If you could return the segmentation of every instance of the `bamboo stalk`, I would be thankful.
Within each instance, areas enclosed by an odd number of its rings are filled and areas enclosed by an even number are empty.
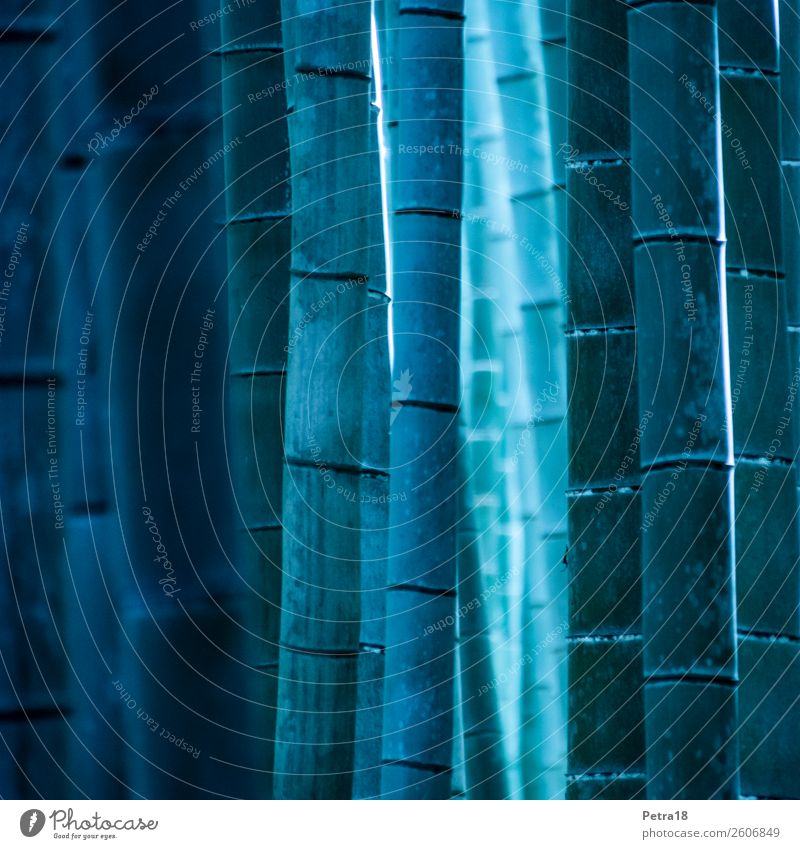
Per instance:
[[[800,112],[800,4],[795,0],[780,0],[778,5],[779,15],[781,98],[781,139],[783,175],[782,214],[784,228],[783,243],[785,258],[787,314],[790,348],[790,360],[795,368],[800,359],[800,284],[795,273],[800,257],[797,234],[800,230],[800,121],[797,116]]]
[[[282,3],[287,76],[292,78],[289,125],[292,170],[293,234],[286,428],[286,467],[284,479],[284,567],[280,640],[275,792],[277,798],[348,798],[353,794],[358,673],[361,630],[362,512],[359,501],[386,472],[362,465],[363,363],[355,354],[363,343],[370,266],[368,244],[370,2],[325,4],[290,1]]]
[[[67,668],[63,645],[64,479],[56,403],[64,382],[55,355],[56,325],[51,278],[46,260],[52,222],[52,184],[46,179],[54,162],[47,124],[49,112],[44,79],[53,58],[52,8],[46,3],[6,2],[2,12],[0,47],[3,71],[2,126],[0,133],[0,160],[2,164],[0,239],[4,253],[4,277],[0,294],[2,309],[2,336],[0,340],[0,390],[3,412],[0,422],[3,457],[0,467],[0,517],[2,521],[4,563],[0,588],[0,652],[4,661],[0,680],[0,733],[6,754],[0,768],[0,794],[5,798],[61,798],[70,791],[63,771],[69,703]]]
[[[552,174],[552,192],[555,227],[561,238],[556,242],[559,254],[558,268],[564,270],[567,264],[566,238],[566,164],[560,146],[568,140],[568,119],[567,108],[568,96],[566,31],[567,27],[567,0],[538,0],[539,21],[543,68],[545,77],[546,102]]]
[[[555,7],[539,8],[537,3],[502,2],[489,4],[511,190],[514,235],[521,286],[514,312],[522,311],[521,341],[527,390],[524,403],[516,405],[517,425],[510,452],[521,495],[528,561],[525,569],[523,657],[533,658],[524,665],[521,709],[524,792],[530,799],[563,797],[566,766],[566,574],[562,563],[566,546],[566,425],[565,349],[563,335],[565,288],[561,280],[564,231],[556,223],[556,205],[563,215],[563,163],[557,164],[562,183],[554,185],[550,133],[563,131],[566,100],[563,82],[564,18]],[[508,379],[508,393],[520,394],[513,379]],[[520,357],[518,342],[507,361]],[[547,45],[543,43],[542,23],[548,28]]]
[[[240,141],[226,159],[226,223],[228,255],[229,385],[232,456],[238,523],[236,565],[252,589],[259,610],[252,612],[257,638],[250,661],[261,674],[257,698],[263,712],[258,731],[264,740],[264,793],[271,794],[278,687],[278,648],[281,604],[283,440],[285,365],[288,340],[289,272],[291,244],[291,208],[287,111],[279,1],[254,3],[222,17],[222,94],[224,142]]]
[[[509,324],[508,311],[518,319],[518,298],[505,290],[518,286],[508,199],[508,184],[504,171],[499,101],[494,77],[487,15],[484,3],[469,3],[467,9],[465,72],[465,183],[463,243],[462,347],[467,398],[462,411],[464,452],[469,473],[468,526],[475,530],[474,552],[466,557],[478,564],[481,573],[459,588],[459,611],[474,600],[472,596],[461,597],[465,588],[477,589],[476,581],[492,588],[479,615],[485,620],[487,646],[493,655],[487,663],[475,654],[483,639],[461,641],[462,666],[470,672],[477,666],[494,688],[492,695],[501,715],[489,733],[497,734],[491,744],[492,756],[488,758],[486,735],[466,725],[467,774],[471,793],[503,798],[511,794],[511,784],[518,784],[520,675],[508,671],[520,668],[521,570],[518,555],[519,522],[513,523],[509,494],[514,481],[505,477],[506,430],[509,417],[502,381],[504,366],[501,330]],[[487,703],[466,693],[468,708]],[[509,768],[501,773],[491,763],[504,760]],[[480,768],[490,770],[481,776]]]
[[[798,120],[800,97],[800,7],[795,0],[782,0],[778,3],[780,43],[782,175],[783,179],[782,206],[784,262],[790,368],[794,382],[800,360],[800,280],[798,276],[800,265],[800,145],[800,124]],[[797,691],[796,675],[797,661],[783,662],[790,671],[786,685],[790,690]],[[798,778],[795,770],[790,781],[784,772],[780,778],[796,797],[800,794],[796,787]],[[783,739],[788,760],[798,761],[788,752],[796,742],[796,736],[790,733]],[[792,438],[795,449],[800,445],[800,433],[795,414]],[[790,725],[797,724],[793,719],[798,705],[794,705],[785,718]],[[794,595],[800,602],[800,591]],[[771,771],[773,761],[767,767]],[[776,763],[784,763],[782,758]],[[797,460],[795,453],[795,469]]]
[[[428,626],[453,615],[455,598],[457,409],[459,401],[459,347],[461,159],[455,148],[462,145],[463,72],[462,9],[460,2],[401,0],[398,18],[399,59],[394,82],[397,87],[397,157],[391,164],[392,194],[394,376],[413,375],[410,391],[398,400],[392,430],[393,501],[390,507],[390,544],[385,697],[383,795],[388,797],[449,798],[451,787],[455,639],[451,628],[421,636]]]
[[[738,795],[736,614],[735,610],[731,420],[726,318],[724,229],[719,115],[696,101],[692,90],[700,91],[715,106],[719,97],[716,4],[652,2],[629,11],[632,136],[632,177],[640,413],[653,413],[641,439],[643,538],[642,542],[645,721],[649,798],[734,798]],[[689,268],[692,294],[703,314],[693,323],[681,281],[682,266]]]
[[[639,444],[636,385],[636,339],[632,272],[633,250],[630,217],[630,136],[627,52],[627,10],[625,2],[596,3],[570,0],[567,28],[569,75],[569,145],[561,151],[567,165],[568,278],[570,305],[567,328],[569,391],[570,652],[569,657],[570,715],[567,798],[641,798],[644,787],[644,769],[639,502],[640,497]]]
[[[728,335],[732,377],[733,445],[735,458],[736,576],[739,667],[739,737],[741,793],[745,796],[797,798],[800,788],[789,728],[798,720],[797,684],[800,673],[800,623],[798,595],[800,552],[797,517],[796,441],[793,437],[794,404],[800,373],[790,363],[781,215],[780,87],[777,8],[772,2],[742,4],[739,0],[719,0],[720,100],[723,124],[722,143],[726,202]]]
[[[86,35],[93,20],[86,4],[69,7],[59,18],[59,55],[50,72],[58,83],[52,86],[51,124],[53,128],[58,165],[53,175],[58,219],[53,226],[53,273],[59,287],[58,308],[61,314],[58,348],[66,380],[58,399],[59,433],[65,479],[66,566],[64,591],[65,617],[64,639],[68,652],[71,713],[67,738],[66,769],[72,780],[70,795],[85,795],[91,798],[123,798],[125,793],[124,759],[121,741],[122,705],[114,688],[107,685],[110,668],[118,667],[121,639],[118,607],[122,593],[118,578],[126,556],[112,504],[107,415],[101,400],[108,376],[106,327],[100,322],[94,298],[101,250],[93,218],[101,189],[91,143],[103,129],[94,112],[98,92],[90,69],[94,66],[93,43]]]
[[[499,673],[506,673],[506,668],[498,670],[495,662],[497,654],[491,642],[492,627],[498,627],[490,618],[490,606],[486,604],[487,584],[484,576],[487,542],[485,527],[479,516],[472,495],[466,456],[461,455],[462,483],[459,499],[458,552],[458,628],[459,704],[463,720],[465,794],[467,799],[506,799],[510,792],[500,703],[498,697]]]

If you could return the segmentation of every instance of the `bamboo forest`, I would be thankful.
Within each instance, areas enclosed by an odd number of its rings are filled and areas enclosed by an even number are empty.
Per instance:
[[[380,799],[429,800],[682,800],[800,799],[800,482],[798,478],[800,355],[800,0],[0,0],[0,537],[0,798],[16,800]]]

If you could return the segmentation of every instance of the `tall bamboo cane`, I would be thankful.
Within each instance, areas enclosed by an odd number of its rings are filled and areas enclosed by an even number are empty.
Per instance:
[[[369,265],[368,235],[370,2],[321,4],[307,0],[282,2],[287,76],[291,79],[289,130],[292,172],[293,231],[284,488],[284,570],[280,640],[275,795],[279,798],[348,798],[353,794],[358,671],[361,638],[362,498],[372,497],[375,482],[386,472],[362,465],[363,369],[358,353],[364,337]]]
[[[736,579],[739,650],[740,779],[742,796],[800,796],[800,777],[794,767],[797,753],[790,730],[798,715],[797,681],[800,674],[800,596],[800,539],[798,535],[794,424],[794,408],[800,375],[797,362],[790,366],[786,287],[781,226],[781,162],[777,7],[771,2],[743,3],[738,0],[719,0],[719,46],[723,161],[726,199],[728,331],[732,389],[736,541]]]
[[[648,797],[653,798],[730,798],[738,796],[736,619],[733,572],[734,561],[731,420],[726,318],[724,222],[723,218],[717,47],[716,4],[652,2],[629,11],[633,196],[640,411],[653,413],[641,439],[643,540],[643,617]],[[692,302],[701,313],[692,321]],[[693,95],[697,91],[710,108]]]
[[[61,316],[58,346],[66,380],[58,408],[66,492],[65,511],[67,566],[65,585],[65,641],[69,656],[71,718],[67,742],[67,770],[74,783],[71,793],[96,798],[118,798],[124,795],[124,754],[121,739],[122,704],[114,688],[108,686],[109,670],[118,666],[121,639],[118,606],[122,594],[118,579],[126,556],[112,506],[111,476],[108,464],[107,413],[101,401],[107,380],[107,326],[100,321],[95,300],[101,246],[96,234],[95,210],[101,190],[94,147],[99,145],[95,133],[104,130],[96,111],[97,95],[92,69],[96,59],[90,28],[94,18],[86,3],[68,7],[59,18],[59,47],[57,60],[49,71],[58,84],[49,86],[52,95],[51,124],[57,136],[54,145],[59,161],[53,177],[57,193],[57,218],[53,230],[53,272],[59,288],[58,304]]]
[[[794,0],[782,0],[778,5],[780,42],[782,174],[783,178],[782,206],[785,283],[790,361],[790,369],[794,381],[800,359],[800,272],[800,173],[800,97],[800,5]],[[796,692],[799,685],[793,682],[796,676],[797,662],[784,664],[792,670],[786,687]],[[800,444],[800,433],[795,414],[793,434],[795,450]],[[797,702],[785,718],[790,725],[797,724],[793,718],[798,708]],[[798,778],[795,770],[790,786],[795,797],[800,795],[796,782]],[[796,740],[795,734],[783,735],[786,747]],[[785,773],[781,780],[788,781]],[[796,596],[800,602],[800,590]],[[796,762],[797,756],[791,759]]]
[[[787,318],[789,334],[791,362],[795,367],[800,359],[800,281],[795,274],[800,256],[800,240],[796,237],[800,230],[800,121],[797,117],[800,111],[800,4],[796,0],[779,0],[781,103],[781,139],[783,174],[783,205],[784,245],[786,278]]]
[[[514,514],[519,503],[512,476],[506,477],[506,453],[512,440],[505,431],[513,429],[508,417],[525,406],[510,394],[503,396],[504,357],[507,352],[502,330],[519,322],[519,293],[512,291],[518,284],[509,208],[499,101],[494,76],[487,11],[483,2],[467,3],[465,71],[465,181],[463,247],[462,343],[465,383],[469,388],[462,412],[466,469],[465,486],[469,487],[467,526],[477,534],[469,560],[480,564],[480,574],[459,585],[458,619],[474,599],[463,591],[482,585],[478,598],[490,587],[479,611],[466,613],[476,621],[460,623],[468,634],[476,633],[477,619],[483,619],[484,638],[461,640],[462,668],[470,674],[478,664],[494,688],[493,699],[501,713],[494,725],[486,728],[488,735],[470,727],[470,711],[486,709],[486,699],[473,699],[472,680],[465,694],[465,727],[469,795],[484,794],[495,798],[508,796],[518,774],[518,715],[522,676],[516,673],[521,653],[521,580],[520,521]],[[484,660],[475,653],[486,638],[492,657]],[[487,747],[494,750],[490,758],[508,763],[508,770],[492,769]],[[480,768],[491,770],[481,776]]]
[[[281,602],[283,438],[285,365],[288,330],[289,268],[291,245],[291,211],[286,86],[283,63],[279,0],[248,5],[222,17],[222,99],[225,142],[240,141],[226,158],[226,186],[228,266],[230,444],[239,521],[236,565],[251,586],[260,611],[254,613],[258,643],[251,661],[262,674],[258,697],[264,715],[257,728],[265,741],[265,792],[271,794],[277,709],[278,653]]]
[[[567,49],[566,42],[567,20],[567,0],[538,0],[539,28],[545,84],[547,117],[549,127],[550,151],[552,170],[552,196],[555,213],[554,218],[556,229],[560,237],[557,244],[559,254],[558,269],[566,269],[566,164],[561,147],[567,140],[568,131],[567,100]]]
[[[566,574],[562,563],[566,544],[566,413],[565,348],[563,334],[565,289],[559,259],[564,236],[555,221],[556,193],[563,213],[563,159],[554,145],[562,184],[554,190],[550,134],[564,126],[565,88],[554,79],[565,44],[553,29],[563,31],[564,21],[541,9],[551,37],[546,46],[542,43],[542,23],[537,3],[503,2],[489,4],[497,78],[504,128],[515,246],[521,284],[515,312],[521,307],[522,329],[517,331],[519,341],[508,340],[507,370],[522,348],[527,389],[525,402],[514,406],[519,425],[511,441],[511,465],[518,479],[523,510],[527,559],[525,571],[523,658],[531,658],[523,666],[521,750],[525,795],[530,798],[553,798],[563,795],[566,748]],[[521,393],[510,375],[506,381],[508,392]],[[548,101],[543,53],[551,76]]]
[[[4,562],[0,587],[0,653],[4,659],[0,676],[0,733],[3,756],[0,771],[0,794],[5,798],[59,798],[71,791],[63,772],[68,694],[63,638],[62,598],[65,478],[58,436],[57,397],[63,376],[57,372],[54,298],[45,258],[50,238],[52,190],[46,179],[54,164],[47,125],[49,116],[45,78],[52,59],[53,11],[50,3],[10,2],[2,10],[0,53],[3,68],[0,143],[2,178],[0,185],[0,243],[3,247],[3,278],[0,288],[0,390],[3,408],[1,439],[4,457],[0,466],[0,518],[2,525]]]
[[[391,164],[392,190],[394,377],[414,375],[410,389],[398,403],[392,429],[392,484],[386,666],[383,791],[386,796],[446,798],[450,795],[453,724],[453,682],[455,643],[452,628],[422,636],[426,628],[454,613],[457,504],[456,495],[457,410],[459,402],[459,345],[461,164],[463,89],[462,3],[401,0],[399,10],[399,60],[395,78],[398,126],[397,157]]]
[[[569,145],[561,151],[567,163],[568,278],[570,301],[567,329],[568,340],[570,477],[570,548],[569,552],[570,596],[570,715],[567,795],[571,798],[638,798],[644,789],[644,759],[639,520],[639,438],[636,383],[636,347],[632,265],[633,253],[630,217],[630,142],[627,63],[627,8],[625,2],[596,3],[570,0],[567,30],[569,74]]]
[[[508,797],[510,790],[508,779],[500,704],[497,693],[499,683],[498,672],[505,673],[505,669],[498,670],[495,662],[496,654],[491,639],[492,626],[498,626],[490,620],[487,587],[482,568],[486,560],[486,531],[472,498],[466,455],[461,460],[463,485],[459,495],[460,513],[458,532],[458,618],[460,705],[463,718],[465,793],[468,799],[503,799]]]

